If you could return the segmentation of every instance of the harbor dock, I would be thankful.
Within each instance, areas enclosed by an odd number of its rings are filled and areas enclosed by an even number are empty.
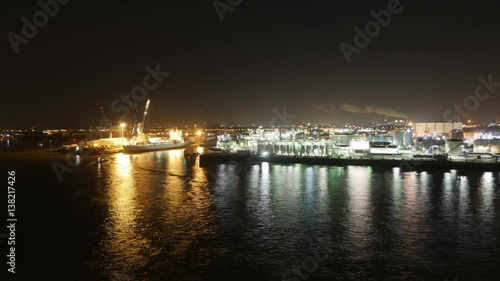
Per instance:
[[[260,163],[264,162],[290,164],[296,163],[318,165],[346,166],[350,165],[365,166],[375,166],[396,167],[410,171],[416,170],[437,169],[477,170],[486,171],[500,171],[500,162],[470,161],[459,161],[451,160],[443,161],[432,159],[416,159],[397,157],[390,159],[360,158],[326,157],[280,156],[275,155],[269,156],[264,156],[253,154],[244,155],[232,153],[222,153],[214,154],[208,153],[200,155],[200,166],[203,166],[216,163],[221,164],[241,164]]]

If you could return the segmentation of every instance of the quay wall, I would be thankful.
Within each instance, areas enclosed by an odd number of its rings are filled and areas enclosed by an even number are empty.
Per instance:
[[[321,157],[265,156],[228,154],[202,154],[200,157],[200,166],[207,165],[213,163],[227,164],[236,162],[240,163],[259,163],[263,162],[276,163],[295,163],[321,165],[346,166],[349,165],[399,167],[405,170],[445,169],[495,171],[500,171],[500,163],[470,162],[447,161],[429,160],[403,160],[402,158],[386,159],[366,159]]]

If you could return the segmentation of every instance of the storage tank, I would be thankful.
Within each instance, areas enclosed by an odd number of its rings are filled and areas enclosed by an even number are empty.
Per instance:
[[[300,154],[303,155],[306,153],[306,146],[304,145],[300,145]]]
[[[272,155],[273,153],[273,146],[272,144],[268,144],[266,147],[265,151],[269,154],[267,155]]]
[[[320,154],[319,147],[318,145],[313,145],[312,147],[312,151],[313,155],[318,155]]]
[[[305,152],[308,156],[312,154],[312,146],[310,145],[306,145],[306,147]]]
[[[258,144],[257,147],[257,153],[258,155],[262,155],[263,153],[264,151],[265,153],[265,145],[263,144]]]
[[[393,137],[392,136],[378,135],[372,135],[368,136],[368,141],[372,143],[376,142],[379,143],[387,142],[392,143],[393,139]]]
[[[406,131],[391,131],[392,141],[393,144],[400,146],[404,146],[413,145],[413,133],[410,131],[404,130]]]
[[[273,154],[279,154],[281,153],[280,149],[280,145],[276,144],[274,145],[273,146]]]

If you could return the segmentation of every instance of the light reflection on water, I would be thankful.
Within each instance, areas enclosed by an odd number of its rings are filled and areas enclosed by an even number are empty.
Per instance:
[[[372,229],[372,208],[370,200],[371,184],[371,168],[355,166],[349,166],[347,169],[347,187],[349,195],[349,214],[347,218],[349,222],[348,233],[351,244],[350,250],[355,254],[359,254],[363,255],[367,254],[371,255],[372,248],[370,236]]]
[[[497,187],[495,184],[495,180],[492,172],[484,172],[480,180],[480,186],[477,190],[481,193],[479,200],[478,198],[480,208],[481,220],[487,224],[492,223],[495,218],[495,187]]]
[[[98,221],[99,233],[91,250],[93,259],[101,262],[92,268],[98,275],[111,276],[115,271],[124,272],[137,280],[280,280],[282,273],[312,254],[317,237],[329,237],[333,239],[334,254],[313,273],[314,280],[350,279],[373,280],[433,279],[454,276],[474,276],[474,270],[482,270],[487,275],[493,272],[500,253],[498,211],[498,173],[464,173],[460,171],[427,172],[403,172],[399,168],[387,169],[354,166],[342,167],[312,166],[297,164],[282,165],[263,163],[240,167],[230,164],[199,167],[199,160],[185,158],[181,149],[132,155],[120,154],[111,157],[109,162],[94,166],[97,191],[87,212],[101,210],[103,219]]]
[[[133,173],[130,155],[122,154],[116,155],[116,164],[112,172],[107,192],[107,196],[109,204],[109,217],[106,221],[104,227],[107,231],[107,236],[101,245],[105,252],[109,253],[114,265],[124,269],[130,268],[133,266],[144,266],[147,259],[142,249],[149,248],[151,241],[144,237],[140,231],[139,224],[142,206],[139,204],[138,191]]]

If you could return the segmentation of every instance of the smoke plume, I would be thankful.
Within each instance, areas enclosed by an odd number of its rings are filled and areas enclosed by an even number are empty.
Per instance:
[[[337,108],[344,111],[353,113],[374,114],[382,115],[387,116],[398,118],[408,119],[407,115],[398,111],[394,109],[379,107],[371,105],[365,106],[360,106],[344,103],[343,103]]]

